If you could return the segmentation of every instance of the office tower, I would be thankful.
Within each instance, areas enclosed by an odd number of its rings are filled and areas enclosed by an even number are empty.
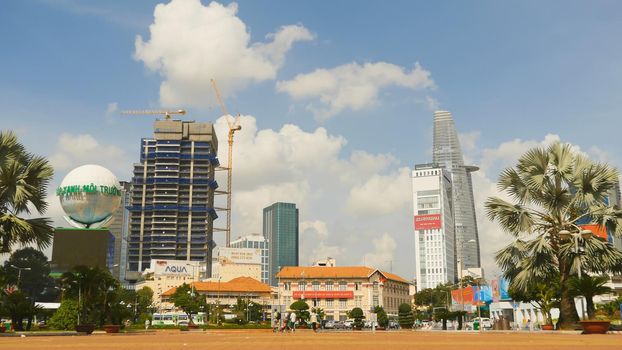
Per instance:
[[[113,214],[113,218],[109,228],[110,231],[114,237],[114,253],[112,275],[120,281],[124,283],[127,266],[128,236],[129,220],[129,211],[126,207],[130,205],[130,194],[131,184],[126,181],[119,181],[119,187],[121,190],[121,204]]]
[[[412,176],[414,211],[415,243],[416,284],[419,291],[428,288],[433,288],[442,283],[453,282],[456,277],[455,252],[454,215],[452,208],[452,195],[451,172],[435,164],[421,164],[415,166]]]
[[[268,284],[269,277],[268,254],[268,242],[265,237],[259,234],[252,234],[242,237],[238,238],[230,243],[230,247],[235,248],[246,248],[261,249],[261,282]]]
[[[471,172],[479,170],[476,166],[465,165],[457,133],[451,113],[446,111],[435,111],[434,116],[433,155],[433,162],[451,173],[452,195],[452,208],[454,213],[456,249],[456,260],[464,269],[477,267],[481,267],[479,240],[475,212]]]
[[[130,211],[130,234],[128,256],[130,271],[140,272],[150,267],[151,259],[196,261],[206,263],[206,278],[211,274],[213,239],[213,221],[217,216],[213,206],[214,191],[218,186],[214,178],[214,170],[219,164],[217,157],[218,141],[212,124],[187,121],[165,119],[156,121],[154,125],[154,137],[141,140],[140,162],[134,165]]]
[[[269,284],[273,286],[277,285],[276,275],[281,267],[288,266],[298,266],[299,262],[299,231],[298,210],[295,204],[291,203],[287,203],[277,202],[263,209],[263,234],[268,242],[268,246]]]

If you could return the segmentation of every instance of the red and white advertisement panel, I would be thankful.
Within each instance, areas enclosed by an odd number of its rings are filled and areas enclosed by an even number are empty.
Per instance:
[[[440,229],[441,227],[441,214],[427,214],[425,215],[418,215],[414,216],[414,222],[415,230],[419,230]]]
[[[353,299],[354,295],[353,291],[293,291],[293,299],[299,299],[303,297],[303,295],[305,299]]]
[[[591,230],[593,234],[597,237],[607,240],[608,238],[608,233],[606,228],[600,225],[596,224],[587,224],[585,225],[580,225],[581,228],[585,230]]]

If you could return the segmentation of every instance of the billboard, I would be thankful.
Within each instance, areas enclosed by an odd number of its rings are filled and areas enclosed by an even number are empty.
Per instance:
[[[581,229],[588,230],[592,231],[593,235],[602,239],[607,240],[609,236],[606,228],[600,225],[596,224],[588,224],[584,225],[580,225]]]
[[[415,215],[414,220],[415,230],[441,229],[441,214],[427,214],[425,215]]]
[[[299,299],[303,297],[303,295],[305,299],[353,299],[354,295],[353,291],[293,291],[293,299]]]
[[[200,272],[199,267],[200,269],[199,263],[190,261],[182,260],[173,260],[151,259],[151,268],[156,276],[166,275],[173,276],[185,276],[190,277],[196,275]]]
[[[222,247],[218,247],[218,260],[230,263],[241,264],[261,264],[261,249],[253,248],[240,248]]]
[[[108,229],[87,229],[65,228],[56,228],[54,232],[51,267],[53,272],[63,272],[72,270],[75,266],[82,265],[107,269],[112,269],[114,253],[114,245],[115,239]]]

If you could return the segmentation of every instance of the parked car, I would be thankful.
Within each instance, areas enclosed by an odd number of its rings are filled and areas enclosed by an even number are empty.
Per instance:
[[[482,329],[492,329],[492,323],[490,319],[485,317],[481,318],[481,322],[479,317],[476,317],[467,324],[467,327],[470,329],[474,329],[474,322],[477,321]]]
[[[326,329],[334,329],[335,327],[335,322],[332,320],[324,320],[323,323],[323,328]]]
[[[389,322],[388,329],[399,329],[400,327],[398,322],[394,320],[390,320]]]
[[[345,328],[353,328],[354,320],[352,319],[347,319],[344,323]]]

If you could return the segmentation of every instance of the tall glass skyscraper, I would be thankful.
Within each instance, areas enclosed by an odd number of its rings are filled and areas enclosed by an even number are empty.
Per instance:
[[[206,278],[211,275],[213,240],[213,220],[218,217],[213,207],[214,191],[218,186],[214,178],[214,170],[219,164],[217,157],[218,141],[212,124],[168,119],[155,121],[153,138],[142,139],[141,146],[140,162],[134,165],[132,184],[130,212],[130,228],[128,254],[129,271],[140,272],[150,267],[151,259],[198,261],[206,263]]]
[[[479,170],[476,166],[465,165],[453,118],[449,111],[435,111],[434,116],[433,153],[433,163],[451,172],[452,194],[452,201],[454,214],[456,249],[456,261],[461,263],[463,269],[481,267],[479,239],[475,212],[471,172]]]
[[[263,209],[263,234],[268,242],[268,246],[269,284],[274,286],[277,284],[276,275],[281,267],[288,266],[298,266],[299,262],[299,212],[294,203],[287,203],[277,202]]]

